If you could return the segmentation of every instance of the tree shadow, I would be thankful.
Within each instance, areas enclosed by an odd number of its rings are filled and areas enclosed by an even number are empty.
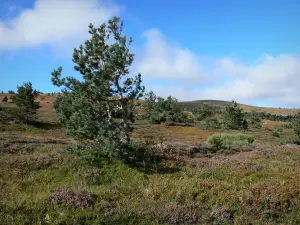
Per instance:
[[[170,167],[166,165],[166,162],[167,158],[164,154],[160,153],[159,153],[158,149],[147,144],[148,143],[138,144],[134,143],[134,144],[129,146],[126,150],[122,151],[119,155],[119,159],[125,164],[129,167],[132,168],[136,169],[144,173],[149,174],[169,174],[178,172],[182,169],[179,166],[175,167]]]

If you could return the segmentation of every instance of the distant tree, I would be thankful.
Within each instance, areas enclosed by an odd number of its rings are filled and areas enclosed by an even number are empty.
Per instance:
[[[2,92],[1,90],[1,94],[4,94],[3,90]]]
[[[8,93],[11,94],[15,94],[15,92],[11,90],[9,90]]]
[[[91,38],[74,50],[73,57],[74,66],[75,70],[80,72],[82,79],[78,80],[73,77],[61,78],[62,66],[52,72],[52,82],[55,86],[64,87],[61,94],[57,96],[54,106],[58,113],[61,122],[67,129],[68,134],[79,140],[86,140],[96,144],[102,142],[102,149],[104,145],[111,146],[110,150],[121,150],[126,148],[131,140],[129,135],[132,130],[130,123],[134,122],[135,116],[135,104],[136,100],[143,96],[144,88],[141,84],[142,80],[140,74],[134,77],[128,77],[130,67],[134,60],[134,54],[130,52],[129,47],[133,41],[130,37],[129,41],[126,36],[123,36],[123,23],[119,18],[115,17],[96,29],[91,23],[89,26],[89,31]]]
[[[18,86],[17,88],[17,92],[12,98],[14,103],[18,106],[20,110],[23,114],[26,122],[31,121],[34,119],[36,114],[39,107],[39,103],[35,102],[35,98],[38,96],[38,92],[32,88],[32,86],[31,82],[27,82],[29,83],[24,83],[23,86]]]
[[[247,118],[248,125],[253,128],[261,128],[261,118],[260,113],[259,113],[256,111],[252,111],[249,113],[245,114]]]
[[[8,97],[6,95],[2,100],[2,102],[8,102]]]
[[[185,122],[192,122],[192,118],[190,117],[189,113],[184,111],[184,110],[179,103],[177,99],[170,96],[165,99],[161,97],[157,97],[153,92],[151,92],[146,95],[145,104],[145,119],[146,119],[151,123],[155,123],[157,124],[163,122],[176,122],[180,123]]]
[[[192,111],[199,121],[201,121],[207,118],[212,117],[216,115],[216,109],[212,106],[211,105],[200,102],[197,108],[193,109]]]
[[[294,136],[293,138],[293,142],[296,144],[300,144],[300,110],[299,112],[295,114],[291,122],[290,123],[291,126],[293,131]]]
[[[243,111],[238,105],[235,101],[232,101],[231,105],[226,107],[225,110],[222,115],[222,123],[224,127],[224,128],[229,129],[237,130],[240,129],[247,129],[248,127],[247,121],[245,120]]]

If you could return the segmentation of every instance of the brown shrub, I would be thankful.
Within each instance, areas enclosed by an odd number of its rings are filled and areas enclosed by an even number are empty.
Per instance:
[[[87,191],[85,191],[77,193],[71,190],[60,190],[53,193],[49,196],[49,200],[51,204],[65,205],[69,206],[82,207],[88,207],[92,206],[94,202],[92,193]]]

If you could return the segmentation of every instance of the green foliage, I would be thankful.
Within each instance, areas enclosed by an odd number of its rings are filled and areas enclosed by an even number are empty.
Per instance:
[[[243,111],[234,100],[230,106],[229,107],[228,105],[222,115],[222,123],[225,129],[239,130],[240,129],[246,129],[248,128],[248,124],[246,120],[244,119],[244,115]]]
[[[220,129],[221,127],[221,125],[219,121],[214,117],[208,117],[204,119],[200,122],[200,125],[201,129],[208,130]]]
[[[122,149],[128,145],[129,141],[129,133],[133,130],[129,123],[134,122],[135,116],[135,111],[134,104],[135,100],[143,96],[144,88],[141,84],[141,74],[134,77],[126,77],[129,73],[129,69],[134,59],[134,54],[130,53],[129,47],[133,41],[122,35],[123,25],[119,18],[115,17],[96,29],[91,23],[89,26],[89,31],[91,38],[74,50],[73,57],[74,67],[82,76],[81,80],[71,77],[61,78],[62,66],[52,72],[52,81],[54,85],[64,88],[55,101],[54,106],[58,113],[61,122],[67,129],[68,134],[78,139],[85,140],[93,140],[99,143],[109,143],[117,151],[122,144]],[[109,45],[109,39],[114,41]]]
[[[244,115],[247,117],[247,120],[249,127],[255,128],[259,128],[263,127],[261,125],[261,120],[260,115],[257,111],[253,111]]]
[[[235,134],[215,134],[211,136],[208,137],[207,141],[211,146],[214,150],[227,149],[233,149],[247,147],[251,146],[254,141],[254,140],[253,136],[239,133]]]
[[[272,136],[278,138],[280,138],[281,134],[277,129],[276,131],[272,132]]]
[[[32,86],[31,82],[27,82],[29,83],[24,83],[23,86],[18,86],[17,88],[18,90],[16,94],[12,98],[14,103],[19,107],[20,111],[24,114],[24,118],[26,122],[28,122],[34,120],[38,109],[40,106],[38,102],[35,102],[35,98],[38,96],[38,92],[32,88]]]
[[[9,90],[8,93],[11,94],[15,94],[15,92],[11,90]]]
[[[8,98],[9,97],[5,96],[4,97],[2,100],[2,102],[8,102]]]
[[[272,131],[272,136],[278,138],[280,138],[282,134],[283,130],[281,127],[279,128],[277,128],[273,133]]]
[[[176,122],[180,123],[185,122],[193,122],[193,117],[187,112],[183,110],[177,99],[170,96],[165,99],[161,97],[157,97],[153,92],[150,92],[150,93],[146,95],[145,104],[145,116],[144,114],[145,119],[149,120],[150,123],[158,124],[162,122]]]
[[[198,107],[194,109],[192,109],[193,114],[196,116],[197,120],[201,121],[209,117],[212,117],[216,115],[216,108],[211,105],[200,102]]]
[[[300,110],[294,117],[290,124],[292,128],[294,134],[293,141],[296,144],[300,144]]]
[[[287,123],[289,124],[285,124],[281,125],[282,128],[287,129],[292,129],[292,127],[291,123]]]

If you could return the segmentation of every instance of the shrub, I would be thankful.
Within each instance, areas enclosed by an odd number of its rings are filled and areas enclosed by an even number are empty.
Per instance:
[[[260,114],[258,112],[254,111],[251,112],[244,115],[248,118],[247,119],[248,125],[253,128],[259,128],[263,127],[261,125],[261,121]]]
[[[8,99],[6,95],[2,100],[2,102],[8,102]]]
[[[219,121],[214,117],[208,117],[206,118],[202,121],[200,123],[200,128],[205,130],[209,130],[220,129],[221,127],[221,125]]]
[[[145,108],[145,113],[144,118],[148,120],[151,123],[158,124],[162,122],[174,122],[178,123],[193,122],[194,119],[192,115],[188,112],[183,110],[177,99],[170,96],[165,99],[161,97],[157,97],[153,92],[150,92],[150,93],[146,95],[146,99],[144,104]]]
[[[254,141],[254,140],[253,136],[239,133],[235,134],[215,134],[209,137],[208,137],[207,141],[210,146],[215,150],[226,149],[235,149],[240,148],[247,147],[251,146]]]
[[[216,113],[216,108],[212,106],[201,102],[196,109],[193,109],[192,111],[199,121],[201,121],[207,118],[209,118],[213,117]]]
[[[275,130],[272,134],[273,137],[277,137],[278,138],[282,135],[283,129],[281,128],[279,128]]]
[[[285,124],[281,125],[282,128],[287,129],[292,129],[292,125],[289,123],[287,124]]]
[[[293,130],[294,136],[293,134],[293,138],[292,138],[294,143],[296,144],[300,144],[300,110],[294,117],[290,124]]]
[[[49,199],[50,203],[54,204],[70,206],[81,207],[88,207],[92,205],[93,205],[93,196],[91,192],[86,191],[77,193],[72,191],[73,190],[60,190],[56,192],[51,194],[49,197]]]

